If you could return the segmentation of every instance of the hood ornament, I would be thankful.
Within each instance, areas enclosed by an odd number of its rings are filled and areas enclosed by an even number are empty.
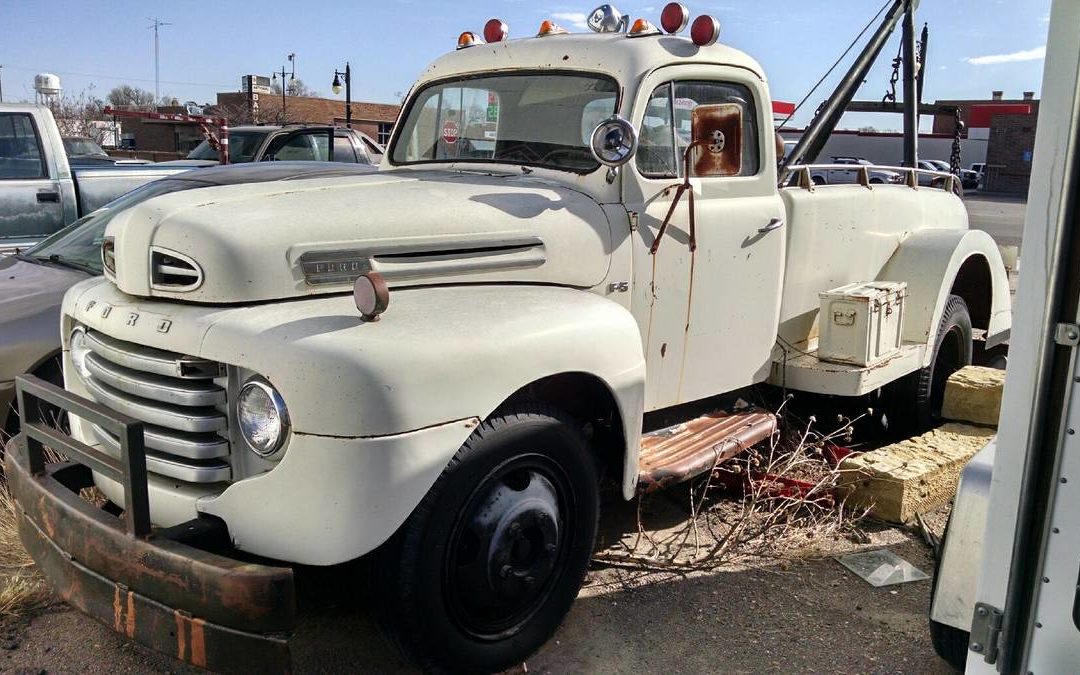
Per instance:
[[[625,32],[629,25],[629,16],[623,14],[611,4],[603,4],[592,11],[589,15],[586,22],[589,28],[595,32],[600,33],[616,33]]]

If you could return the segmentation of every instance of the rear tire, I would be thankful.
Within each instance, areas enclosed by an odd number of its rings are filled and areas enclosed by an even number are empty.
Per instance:
[[[523,661],[552,635],[569,610],[581,586],[593,550],[599,512],[598,476],[593,454],[574,420],[550,406],[532,403],[502,411],[476,428],[395,536],[377,552],[374,560],[377,604],[383,626],[406,656],[427,672],[498,672]]]
[[[950,295],[947,299],[933,345],[933,358],[928,366],[893,383],[886,388],[886,407],[887,425],[890,432],[908,436],[920,434],[934,427],[940,420],[946,380],[956,371],[971,364],[973,351],[972,325],[969,311],[965,302],[960,296]]]

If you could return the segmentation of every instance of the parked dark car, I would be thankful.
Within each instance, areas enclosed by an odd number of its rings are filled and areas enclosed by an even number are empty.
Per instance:
[[[347,165],[324,162],[277,162],[211,168],[178,174],[141,186],[77,221],[24,252],[12,256],[0,255],[0,274],[4,280],[0,287],[0,432],[13,435],[18,429],[18,417],[15,413],[14,378],[20,374],[31,373],[56,384],[62,384],[60,361],[60,307],[65,292],[75,283],[102,273],[100,248],[108,222],[123,210],[168,193],[233,184],[295,180],[365,174],[377,170],[371,165]]]
[[[353,129],[321,125],[258,125],[232,127],[229,131],[229,160],[232,164],[266,161],[325,161],[377,165],[382,160],[383,148],[367,135]],[[216,165],[219,161],[218,152],[205,139],[183,159],[159,163],[164,165],[193,167]]]

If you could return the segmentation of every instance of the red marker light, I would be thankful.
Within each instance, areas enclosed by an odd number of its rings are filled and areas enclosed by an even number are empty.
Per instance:
[[[720,34],[720,25],[717,19],[708,15],[703,15],[696,18],[691,26],[690,35],[693,42],[700,47],[709,46],[716,43]]]
[[[686,27],[689,22],[689,12],[686,6],[678,2],[670,2],[662,9],[660,22],[664,31],[673,35],[679,33]]]
[[[507,39],[509,33],[509,29],[506,23],[499,19],[493,18],[486,23],[483,32],[485,41],[489,43],[499,42]]]
[[[474,32],[465,31],[460,34],[457,43],[457,49],[462,49],[484,43]]]

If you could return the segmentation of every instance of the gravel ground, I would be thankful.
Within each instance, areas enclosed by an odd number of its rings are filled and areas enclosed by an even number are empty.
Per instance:
[[[860,544],[838,535],[799,534],[768,557],[744,558],[712,570],[677,573],[663,568],[595,563],[572,611],[552,640],[513,673],[603,672],[608,673],[671,672],[771,673],[776,672],[949,673],[949,669],[932,652],[926,626],[929,580],[875,589],[839,565],[831,556],[840,552],[886,546],[929,574],[934,566],[928,547],[911,531],[870,524]],[[61,604],[32,618],[4,626],[0,633],[0,671],[11,672],[149,673],[198,672],[123,639],[105,627]],[[360,574],[353,568],[338,568],[327,573],[301,574],[302,619],[293,642],[296,672],[412,673],[380,636],[368,611],[349,608],[365,604],[352,582]],[[685,491],[650,497],[642,511],[643,526],[658,540],[685,526]],[[600,544],[611,551],[637,536],[635,505],[607,499]],[[714,516],[722,519],[734,505],[717,500],[711,507]],[[941,531],[945,514],[937,513],[930,517],[931,528]]]

